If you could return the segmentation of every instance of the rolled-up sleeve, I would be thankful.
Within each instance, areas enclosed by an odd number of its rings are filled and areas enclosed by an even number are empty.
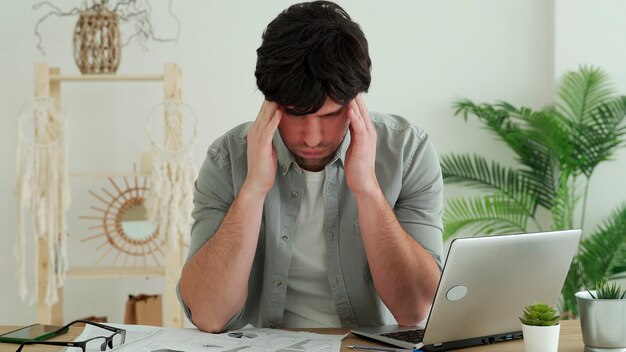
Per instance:
[[[191,232],[191,240],[189,253],[187,261],[213,236],[221,224],[235,197],[233,188],[232,173],[229,161],[225,155],[221,154],[216,146],[210,146],[207,156],[200,170],[199,175],[195,183],[194,198],[194,208],[192,215],[194,221]]]
[[[217,231],[234,199],[234,189],[232,179],[232,170],[227,156],[220,152],[217,146],[220,141],[219,139],[208,150],[206,159],[204,161],[195,184],[194,195],[194,209],[191,215],[194,221],[191,232],[191,238],[189,252],[186,262],[187,264],[198,251]],[[193,321],[189,307],[184,302],[180,293],[180,280],[177,286],[177,295],[183,307],[184,312],[189,320]],[[209,271],[213,268],[205,268]]]
[[[397,219],[406,231],[411,236],[431,254],[441,269],[443,256],[443,226],[442,219],[444,207],[443,196],[443,184],[440,165],[436,151],[427,134],[420,131],[412,136],[418,140],[406,144],[406,147],[411,149],[405,151],[408,158],[405,162],[402,177],[402,188],[394,208]]]

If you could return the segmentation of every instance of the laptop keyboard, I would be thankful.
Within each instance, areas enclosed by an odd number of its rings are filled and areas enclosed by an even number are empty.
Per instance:
[[[424,336],[425,330],[423,329],[415,329],[417,330],[397,331],[398,332],[383,333],[379,334],[382,336],[391,338],[412,343],[417,343],[422,342]]]

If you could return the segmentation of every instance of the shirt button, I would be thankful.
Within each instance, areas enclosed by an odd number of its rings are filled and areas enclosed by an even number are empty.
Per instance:
[[[286,165],[282,165],[282,170],[284,173],[287,172],[287,166]]]
[[[278,287],[279,286],[281,286],[282,282],[279,280],[275,280],[273,283],[274,285]]]
[[[282,241],[285,243],[289,242],[288,241],[288,237],[286,236],[282,236]]]
[[[291,194],[291,198],[298,198],[298,192],[294,191],[291,191],[290,196]]]

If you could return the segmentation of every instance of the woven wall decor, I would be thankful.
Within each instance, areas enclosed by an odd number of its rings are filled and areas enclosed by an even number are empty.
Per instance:
[[[100,74],[115,73],[119,65],[121,53],[121,45],[120,32],[118,22],[118,15],[106,7],[96,4],[91,7],[80,12],[79,18],[76,24],[73,39],[74,59],[82,74]]]
[[[161,235],[157,225],[148,221],[146,209],[144,205],[145,195],[149,188],[147,176],[138,177],[136,166],[133,166],[133,177],[121,177],[121,182],[109,176],[108,180],[113,187],[112,191],[102,186],[102,193],[88,191],[99,203],[91,207],[98,214],[81,216],[79,218],[96,222],[89,229],[97,232],[80,240],[83,242],[95,240],[100,241],[96,249],[103,251],[95,262],[96,266],[109,257],[109,264],[127,266],[149,266],[151,261],[153,265],[161,265],[161,259],[165,257],[162,248],[164,244],[164,239]]]

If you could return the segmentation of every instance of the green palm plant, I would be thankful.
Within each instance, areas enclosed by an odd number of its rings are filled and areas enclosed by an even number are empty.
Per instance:
[[[616,95],[605,73],[598,68],[582,66],[578,71],[567,72],[557,90],[557,99],[555,103],[540,110],[514,106],[501,100],[493,104],[478,104],[466,99],[454,102],[455,115],[462,115],[467,122],[470,115],[475,116],[516,154],[520,167],[506,167],[495,161],[488,161],[479,155],[455,153],[441,157],[442,172],[445,184],[460,184],[482,190],[481,194],[473,197],[459,197],[448,201],[444,215],[444,239],[462,234],[466,236],[526,232],[530,230],[584,228],[584,224],[590,179],[599,164],[613,158],[617,150],[625,144],[626,97]],[[626,272],[626,204],[624,204],[590,236],[581,241],[580,250],[571,267],[562,292],[561,311],[578,315],[574,294],[586,285],[592,284],[604,277],[617,275]],[[582,208],[579,222],[575,224],[575,210]],[[546,212],[551,215],[548,222],[543,216]]]

